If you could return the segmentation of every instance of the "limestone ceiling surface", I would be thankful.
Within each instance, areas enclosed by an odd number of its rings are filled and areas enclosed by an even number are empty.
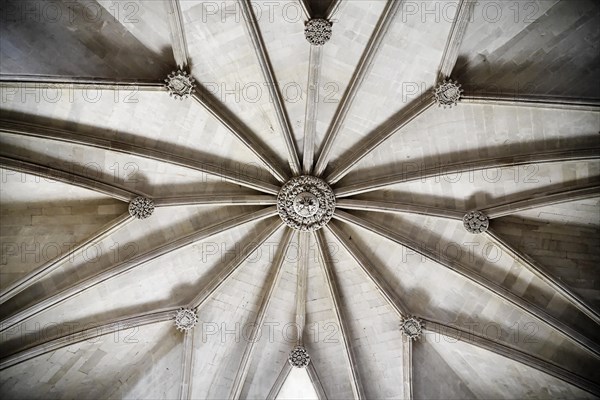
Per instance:
[[[0,391],[4,398],[143,398],[276,398],[292,368],[287,357],[297,344],[311,356],[306,370],[318,398],[594,398],[600,395],[600,123],[599,65],[600,5],[593,0],[485,1],[332,0],[296,1],[105,0],[45,1],[26,0],[2,2],[0,64],[1,263],[0,268]],[[321,176],[332,188],[336,204],[331,221],[315,232],[291,229],[278,215],[277,196],[282,185],[297,175]],[[196,85],[190,97],[179,99],[164,87],[169,72],[188,71]],[[306,42],[305,24],[316,17],[332,22],[332,38],[320,47]],[[448,78],[457,81],[465,91],[453,108],[439,107],[433,91]],[[476,209],[488,217],[489,229],[477,235],[466,230],[462,216]],[[153,199],[153,214],[141,220],[130,214],[130,202],[139,197]],[[192,309],[199,319],[189,331],[174,322],[180,308]],[[402,329],[413,316],[423,332],[414,340]],[[303,198],[309,208],[320,198]]]

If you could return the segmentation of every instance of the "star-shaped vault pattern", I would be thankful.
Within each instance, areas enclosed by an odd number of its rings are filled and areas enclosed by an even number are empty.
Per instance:
[[[70,4],[30,1],[7,2],[2,16],[0,158],[2,172],[1,361],[0,388],[8,398],[275,398],[293,367],[305,368],[319,398],[593,398],[600,395],[599,183],[600,106],[597,88],[597,52],[593,45],[600,19],[599,5],[591,0],[530,2],[454,1],[219,1],[174,0],[118,2],[80,1]],[[332,217],[316,230],[297,230],[285,224],[277,210],[277,194],[292,178],[306,175],[323,179],[336,197]],[[312,219],[326,197],[304,190],[286,212]],[[331,37],[312,46],[304,35],[311,19],[331,23]]]

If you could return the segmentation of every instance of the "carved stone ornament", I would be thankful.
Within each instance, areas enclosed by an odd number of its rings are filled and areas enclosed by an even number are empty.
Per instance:
[[[279,215],[286,224],[294,229],[304,231],[314,231],[319,229],[326,225],[332,217],[335,207],[335,197],[332,190],[326,182],[322,179],[310,176],[299,176],[291,179],[285,183],[279,192],[277,199],[277,207]]]
[[[129,215],[138,219],[145,219],[152,215],[154,208],[154,204],[152,200],[144,197],[137,197],[129,203]]]
[[[310,362],[310,357],[306,349],[302,346],[295,346],[290,353],[288,359],[289,364],[293,367],[298,368],[303,368],[307,367]]]
[[[401,333],[406,336],[412,340],[416,340],[419,339],[422,333],[422,322],[418,318],[414,317],[408,317],[402,319],[400,327],[401,329]]]
[[[463,218],[463,224],[466,230],[471,233],[476,234],[482,233],[486,231],[489,227],[489,220],[487,216],[483,212],[477,211],[469,211]]]
[[[174,71],[170,74],[169,74],[167,79],[165,79],[166,84],[165,85],[170,95],[175,98],[182,100],[192,94],[195,84],[195,79],[185,71],[180,70]]]
[[[461,86],[458,82],[447,79],[437,85],[435,89],[435,100],[438,106],[448,107],[450,108],[458,104],[462,94],[464,91]]]
[[[332,34],[332,23],[325,19],[315,18],[307,21],[305,28],[305,36],[307,40],[311,45],[320,46],[325,44],[331,38]]]
[[[197,314],[191,309],[187,308],[180,308],[177,313],[175,317],[175,324],[178,330],[183,331],[188,331],[192,329],[196,324],[198,320]]]

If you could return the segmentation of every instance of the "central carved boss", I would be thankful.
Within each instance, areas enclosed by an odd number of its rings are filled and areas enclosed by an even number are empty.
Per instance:
[[[277,206],[279,214],[282,219],[286,224],[294,229],[304,231],[315,231],[326,225],[332,217],[335,207],[335,197],[332,190],[324,180],[311,176],[299,176],[291,179],[283,186],[279,192],[277,200]]]

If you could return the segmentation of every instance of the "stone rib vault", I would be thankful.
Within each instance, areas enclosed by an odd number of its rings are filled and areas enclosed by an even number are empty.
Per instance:
[[[600,6],[593,0],[551,0],[538,2],[357,0],[250,1],[163,0],[46,2],[27,0],[3,2],[0,71],[1,262],[0,267],[0,391],[4,398],[276,399],[295,368],[307,373],[318,399],[597,398],[600,394],[600,110],[598,51]]]

